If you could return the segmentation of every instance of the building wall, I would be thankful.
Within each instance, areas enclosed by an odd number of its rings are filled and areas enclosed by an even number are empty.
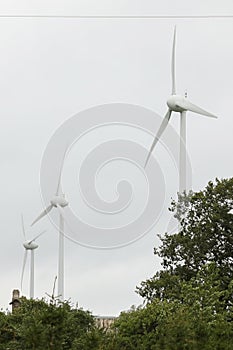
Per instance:
[[[109,329],[116,319],[116,317],[106,316],[95,316],[96,324],[99,328]]]

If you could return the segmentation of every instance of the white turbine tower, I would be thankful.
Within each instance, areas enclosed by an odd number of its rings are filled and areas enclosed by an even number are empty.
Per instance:
[[[61,182],[62,171],[65,158],[66,151],[65,151],[62,162],[56,191],[55,196],[52,197],[50,201],[50,205],[35,219],[31,225],[32,226],[33,225],[38,221],[45,216],[54,208],[58,210],[59,216],[59,243],[58,264],[58,295],[60,300],[63,301],[64,299],[64,212],[63,208],[67,206],[68,206],[68,202],[65,198],[65,195],[62,193]]]
[[[22,229],[25,241],[23,244],[25,251],[24,255],[22,272],[21,277],[21,292],[23,283],[24,272],[26,264],[28,252],[29,251],[31,252],[30,271],[30,298],[34,298],[34,250],[38,248],[38,246],[35,242],[45,231],[42,232],[30,240],[26,240],[26,235],[24,223],[23,214],[21,217]]]
[[[179,173],[179,193],[186,191],[186,112],[189,111],[202,115],[214,118],[218,118],[212,114],[193,104],[184,97],[176,93],[175,68],[175,57],[176,35],[176,28],[175,26],[174,31],[172,54],[171,70],[172,76],[172,95],[168,98],[167,103],[168,109],[166,114],[162,122],[153,142],[146,160],[145,164],[145,168],[153,150],[163,133],[166,128],[171,117],[172,112],[180,112],[180,140]]]

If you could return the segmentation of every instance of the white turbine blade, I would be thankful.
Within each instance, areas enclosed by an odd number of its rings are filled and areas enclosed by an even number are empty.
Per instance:
[[[152,144],[148,155],[146,160],[144,168],[145,168],[154,149],[161,136],[166,128],[171,116],[172,111],[169,108],[164,118],[156,135]]]
[[[33,222],[31,225],[32,226],[43,217],[45,216],[50,212],[53,207],[52,203],[51,205],[46,208]]]
[[[55,290],[57,277],[56,275],[55,278],[53,288],[52,296],[53,300],[55,295]]]
[[[27,243],[30,244],[35,241],[42,235],[47,231],[45,230],[43,231],[36,236],[31,240]]]
[[[218,117],[214,115],[195,105],[190,102],[186,99],[184,99],[178,103],[177,106],[187,111],[189,111],[202,115],[209,117],[216,118]]]
[[[66,154],[68,146],[65,149],[63,156],[61,165],[59,175],[57,188],[56,193],[57,196],[62,192],[61,187],[61,180],[63,168]]]
[[[24,221],[23,214],[21,214],[21,219],[22,229],[25,241],[26,241],[26,235]]]
[[[22,290],[23,280],[26,263],[27,257],[27,250],[25,249],[24,258],[23,260],[23,264],[21,276],[21,292]]]
[[[174,32],[173,40],[172,55],[171,71],[172,73],[172,95],[176,94],[176,89],[175,72],[175,54],[176,38],[176,27],[175,25]]]

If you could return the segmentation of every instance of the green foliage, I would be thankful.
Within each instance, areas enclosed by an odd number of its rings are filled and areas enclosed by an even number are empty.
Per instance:
[[[171,210],[180,221],[180,229],[178,233],[170,235],[166,233],[163,237],[160,236],[162,243],[161,247],[155,249],[155,254],[162,258],[162,263],[164,270],[160,271],[151,279],[142,283],[140,288],[138,288],[138,293],[147,300],[152,300],[156,297],[162,300],[165,298],[171,299],[179,297],[180,291],[180,281],[187,281],[196,276],[200,269],[210,263],[214,263],[219,269],[218,275],[222,290],[227,290],[233,278],[233,215],[229,213],[233,206],[233,179],[227,180],[216,180],[216,183],[209,182],[206,188],[202,191],[195,193],[191,193],[188,197],[184,196],[180,196],[178,203],[173,202]],[[226,304],[232,304],[233,298],[229,294]]]
[[[73,307],[67,302],[62,303],[51,300],[49,303],[44,300],[29,300],[22,298],[21,306],[11,314],[0,313],[0,349],[6,349],[31,350],[35,349],[40,350],[53,349],[57,350],[76,349],[75,344],[79,344],[79,349],[93,349],[87,344],[85,348],[86,339],[91,339],[92,335],[95,331],[94,320],[90,313]]]
[[[213,264],[202,268],[199,272],[196,277],[187,282],[183,281],[180,285],[180,297],[175,300],[161,300],[156,298],[151,302],[142,307],[122,313],[114,325],[111,346],[104,348],[107,350],[131,350],[135,349],[144,350],[197,350],[201,349],[206,350],[231,350],[233,339],[233,313],[232,306],[225,310],[225,304],[221,297],[224,292],[221,289],[218,278],[219,270]],[[232,288],[226,292],[232,293]]]
[[[178,203],[173,202],[171,209],[180,224],[179,232],[169,235],[160,236],[162,243],[160,247],[153,250],[162,260],[163,270],[157,272],[151,279],[142,282],[137,291],[145,300],[148,304],[144,307],[144,318],[147,312],[150,320],[153,313],[155,328],[150,333],[150,338],[145,331],[143,338],[144,342],[141,348],[138,344],[134,344],[135,349],[162,349],[166,350],[199,349],[209,350],[232,349],[233,339],[233,215],[229,212],[233,207],[233,179],[217,181],[215,183],[209,182],[206,188],[202,191],[179,196]],[[136,324],[135,319],[129,312],[127,321]],[[119,325],[117,337],[121,339],[121,334],[125,335]],[[133,335],[128,332],[127,338],[134,339]],[[149,339],[153,339],[152,343],[148,343]],[[129,349],[121,344],[123,349]],[[142,311],[136,310],[137,315]],[[155,305],[156,311],[152,310]],[[120,317],[119,322],[123,322]]]

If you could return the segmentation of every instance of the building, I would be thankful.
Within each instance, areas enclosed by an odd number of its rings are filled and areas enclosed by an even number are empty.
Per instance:
[[[112,316],[95,316],[96,324],[99,328],[109,329],[116,319],[118,317]]]
[[[19,307],[21,302],[20,301],[20,291],[18,289],[14,289],[12,293],[12,301],[9,303],[12,307],[12,313],[14,310],[15,309]]]

